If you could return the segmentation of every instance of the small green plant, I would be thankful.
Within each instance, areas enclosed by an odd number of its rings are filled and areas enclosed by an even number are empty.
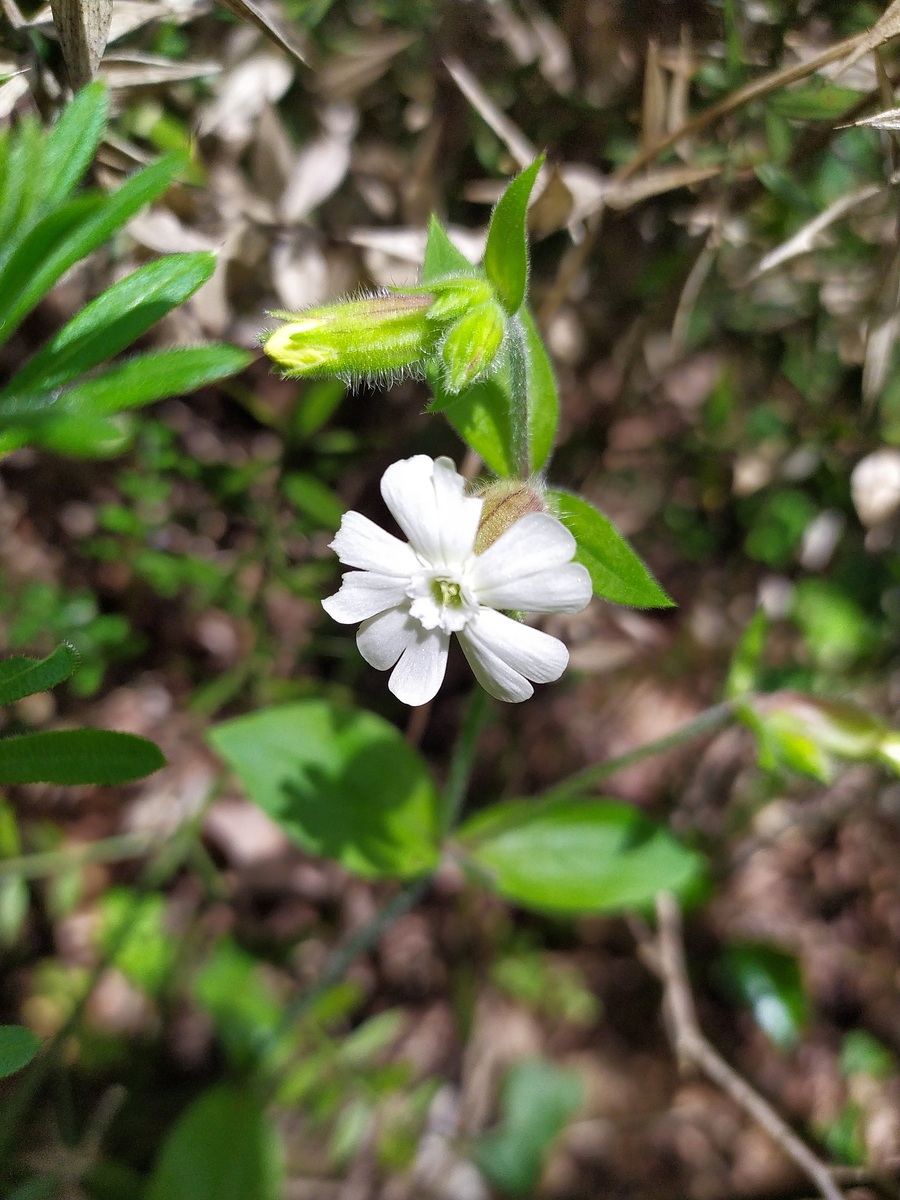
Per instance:
[[[153,401],[192,390],[240,371],[252,357],[244,351],[223,345],[144,352],[122,362],[111,361],[211,277],[216,261],[211,253],[172,254],[142,267],[109,288],[80,311],[0,388],[0,455],[30,444],[64,454],[102,458],[122,452],[135,432],[125,414]],[[138,212],[165,192],[185,163],[179,154],[170,155],[138,171],[113,192],[77,187],[92,160],[107,124],[108,98],[102,84],[91,84],[78,94],[47,133],[31,118],[0,134],[0,346],[4,345],[48,292],[70,268],[110,240]]]

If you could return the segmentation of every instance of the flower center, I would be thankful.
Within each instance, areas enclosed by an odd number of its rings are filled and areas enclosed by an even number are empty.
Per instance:
[[[447,633],[459,632],[478,611],[478,605],[464,580],[450,576],[445,572],[423,571],[412,578],[406,594],[411,600],[409,614],[426,629],[440,628]]]
[[[436,578],[432,582],[432,595],[437,604],[443,607],[461,608],[464,602],[462,596],[462,585],[457,581]]]

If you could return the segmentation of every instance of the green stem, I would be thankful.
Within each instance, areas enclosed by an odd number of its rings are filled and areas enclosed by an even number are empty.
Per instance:
[[[714,731],[728,722],[734,716],[734,703],[725,702],[707,709],[691,721],[672,732],[608,760],[596,766],[586,768],[570,776],[561,783],[550,788],[544,795],[556,798],[591,790],[611,776],[626,768],[647,758],[680,745],[704,734]]]
[[[511,418],[514,454],[520,478],[527,479],[531,474],[531,462],[529,442],[528,379],[527,350],[520,317],[516,315],[510,319],[508,333],[508,354],[512,403]]]
[[[153,848],[154,843],[160,840],[157,835],[144,834],[119,835],[81,846],[69,846],[56,850],[8,858],[0,859],[0,881],[8,878],[35,879],[57,874],[95,863],[113,862],[141,856]]]
[[[470,699],[450,765],[447,781],[441,805],[441,834],[447,834],[457,823],[463,807],[470,780],[479,738],[491,715],[487,692],[477,685]]]

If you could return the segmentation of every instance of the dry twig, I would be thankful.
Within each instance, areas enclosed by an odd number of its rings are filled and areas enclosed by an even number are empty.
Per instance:
[[[658,934],[644,957],[652,969],[659,975],[664,987],[664,1003],[675,1053],[682,1069],[694,1067],[703,1073],[768,1132],[773,1139],[804,1174],[814,1182],[824,1200],[845,1200],[828,1167],[794,1132],[770,1104],[735,1070],[722,1057],[706,1038],[699,1026],[687,972],[683,947],[680,909],[671,894],[659,893],[656,903]]]

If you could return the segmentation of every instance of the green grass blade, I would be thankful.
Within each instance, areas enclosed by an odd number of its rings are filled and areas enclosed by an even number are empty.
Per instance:
[[[44,209],[48,210],[65,200],[85,173],[95,154],[106,125],[108,114],[108,94],[104,84],[96,82],[82,89],[65,109],[47,137],[43,168],[43,189],[42,202]]]
[[[37,186],[41,178],[40,161],[44,146],[43,132],[35,119],[24,118],[10,138],[4,189],[0,194],[0,265],[15,252],[19,239],[35,221]]]
[[[169,255],[141,268],[109,288],[75,315],[0,393],[0,417],[4,398],[58,387],[119,353],[170,311],[182,303],[211,276],[215,268],[215,257],[209,252]]]
[[[253,355],[236,347],[222,345],[196,348],[181,348],[144,354],[116,366],[99,376],[76,385],[64,394],[63,401],[66,412],[92,411],[100,415],[108,415],[145,405],[160,399],[189,392],[239,372],[252,361]]]
[[[162,194],[175,177],[183,163],[183,155],[175,154],[164,158],[133,175],[63,238],[43,260],[35,259],[33,246],[29,247],[27,256],[31,261],[31,270],[21,270],[24,244],[10,261],[0,277],[0,312],[4,318],[0,330],[0,344],[8,339],[27,314],[70,267],[106,241],[142,208]],[[70,202],[67,209],[81,201]]]

